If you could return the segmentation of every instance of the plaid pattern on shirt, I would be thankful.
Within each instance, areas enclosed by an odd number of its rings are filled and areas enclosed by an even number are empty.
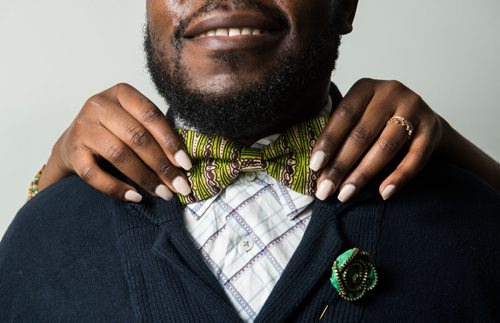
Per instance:
[[[218,279],[241,317],[246,321],[253,321],[261,309],[281,275],[299,244],[310,220],[311,214],[310,206],[315,198],[297,193],[284,186],[265,172],[251,172],[242,174],[233,184],[225,189],[222,193],[207,200],[187,205],[184,211],[184,221],[204,259]]]
[[[265,172],[249,172],[241,174],[236,181],[219,194],[206,200],[187,205],[183,213],[186,229],[191,234],[198,249],[217,278],[242,319],[249,322],[254,320],[263,306],[298,246],[310,220],[312,212],[311,207],[314,197],[303,195],[286,187]],[[279,133],[262,139],[251,147],[261,148],[277,140]],[[328,102],[318,116],[330,115],[332,110],[332,100],[329,96]]]

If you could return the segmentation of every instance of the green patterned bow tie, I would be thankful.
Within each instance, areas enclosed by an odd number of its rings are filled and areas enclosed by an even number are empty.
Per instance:
[[[316,141],[328,122],[328,117],[319,117],[305,122],[287,130],[273,143],[262,149],[244,147],[231,140],[218,137],[209,137],[192,130],[178,130],[185,144],[188,153],[192,158],[193,168],[187,174],[193,193],[186,197],[178,194],[181,203],[186,204],[204,200],[218,194],[225,188],[232,184],[241,173],[253,171],[265,171],[286,186],[297,192],[306,195],[313,195],[318,174],[309,169],[310,153]]]

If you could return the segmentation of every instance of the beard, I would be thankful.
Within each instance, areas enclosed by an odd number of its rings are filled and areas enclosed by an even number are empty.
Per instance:
[[[305,112],[309,107],[290,108],[310,89],[314,89],[334,70],[341,39],[340,33],[336,32],[334,17],[328,27],[299,51],[290,41],[270,70],[265,73],[265,77],[250,84],[232,85],[220,93],[214,94],[193,87],[188,76],[188,67],[182,65],[181,53],[182,49],[181,41],[177,38],[180,32],[175,32],[171,41],[176,44],[174,55],[168,55],[159,47],[160,42],[152,35],[148,23],[145,29],[144,45],[149,73],[159,93],[166,101],[168,108],[167,116],[178,126],[192,128],[206,135],[219,135],[227,138],[238,139],[252,136],[257,125],[270,125],[268,131],[258,135],[267,135],[299,122],[303,121]],[[218,58],[228,63],[235,59],[230,53]],[[167,64],[168,57],[176,59],[172,67]]]

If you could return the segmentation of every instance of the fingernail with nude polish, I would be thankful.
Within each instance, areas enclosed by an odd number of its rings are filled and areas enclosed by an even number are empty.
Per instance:
[[[161,198],[167,201],[171,200],[173,196],[173,194],[165,185],[161,184],[160,186],[159,184],[155,191],[155,194]]]
[[[189,170],[192,168],[192,163],[188,155],[185,151],[181,150],[174,155],[174,157],[175,161],[184,169],[188,171]]]
[[[176,191],[182,195],[185,196],[189,195],[191,193],[191,189],[188,183],[183,177],[179,176],[172,181],[172,184]]]
[[[396,190],[396,186],[392,184],[390,185],[388,185],[383,191],[381,195],[382,195],[383,200],[385,200],[385,201],[392,197]]]
[[[314,171],[319,171],[323,165],[324,162],[326,158],[326,154],[322,151],[317,151],[312,157],[310,161],[310,165],[309,168]]]
[[[131,190],[130,190],[126,192],[124,198],[128,201],[136,203],[140,203],[142,200],[142,196],[136,192]]]
[[[330,196],[330,195],[333,191],[335,187],[335,186],[332,181],[328,180],[323,180],[319,185],[318,189],[316,193],[316,197],[321,200],[324,200]]]
[[[356,187],[353,185],[352,184],[348,184],[343,187],[338,196],[338,200],[344,203],[351,199],[356,192]]]

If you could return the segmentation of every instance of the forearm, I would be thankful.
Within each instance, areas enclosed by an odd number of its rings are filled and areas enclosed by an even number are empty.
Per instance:
[[[443,129],[443,137],[440,145],[437,150],[438,154],[460,167],[470,171],[478,176],[498,191],[500,191],[500,164],[487,154],[451,127],[448,122],[441,118]]]

